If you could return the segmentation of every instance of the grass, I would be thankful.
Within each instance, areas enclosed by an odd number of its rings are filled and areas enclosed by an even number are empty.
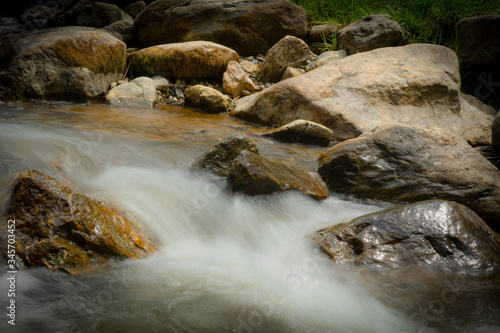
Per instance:
[[[462,18],[485,14],[500,14],[500,0],[390,0],[386,1],[376,0],[290,0],[307,10],[311,23],[333,23],[344,26],[369,14],[389,14],[403,27],[406,43],[423,43],[444,44],[450,35],[454,25]]]

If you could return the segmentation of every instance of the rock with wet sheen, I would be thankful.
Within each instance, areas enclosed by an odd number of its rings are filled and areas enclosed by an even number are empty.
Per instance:
[[[16,219],[16,248],[17,254],[22,261],[18,267],[47,267],[55,271],[74,273],[87,269],[97,264],[103,264],[112,259],[132,259],[143,258],[156,251],[157,247],[151,237],[137,224],[116,208],[108,204],[74,192],[69,188],[51,177],[37,171],[26,171],[20,176],[14,189],[12,198],[8,210],[9,219]]]
[[[251,195],[260,195],[291,190],[297,190],[304,193],[317,200],[322,200],[328,197],[329,193],[326,185],[318,174],[306,172],[296,167],[279,162],[267,159],[261,156],[245,150],[235,159],[232,166],[229,171],[226,179],[234,192],[241,192]]]
[[[323,146],[328,146],[333,138],[333,132],[325,126],[312,122],[304,120],[297,120],[263,134],[263,136],[270,137],[281,141],[293,143],[299,143]]]
[[[430,200],[388,209],[357,218],[348,223],[343,223],[318,231],[314,239],[319,249],[336,263],[369,265],[386,268],[400,268],[412,266],[422,266],[443,269],[482,272],[500,269],[500,236],[487,226],[479,216],[465,206],[454,202],[441,200]]]

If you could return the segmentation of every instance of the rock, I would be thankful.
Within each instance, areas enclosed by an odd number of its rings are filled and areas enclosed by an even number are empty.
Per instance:
[[[120,20],[122,21],[117,21],[103,28],[103,30],[107,31],[115,37],[120,40],[127,44],[128,43],[133,40],[134,36],[134,28],[133,21],[125,20]]]
[[[369,15],[364,18],[352,23],[338,31],[337,41],[339,49],[346,49],[348,54],[355,54],[359,52],[364,52],[379,48],[397,46],[403,42],[403,31],[400,25],[395,21],[390,19],[390,16],[386,15]]]
[[[252,75],[256,75],[257,74],[259,70],[259,66],[251,61],[241,59],[239,64],[242,69],[247,73]]]
[[[126,64],[126,45],[107,32],[93,28],[83,27],[63,27],[42,29],[4,36],[0,43],[3,47],[0,51],[0,84],[5,90],[0,98],[21,100],[30,99],[82,101],[97,100],[106,92],[110,84],[123,76]]]
[[[394,124],[389,124],[365,133],[359,137],[341,143],[329,149],[320,156],[318,172],[332,191],[347,194],[354,197],[396,202],[415,202],[434,198],[454,201],[463,204],[473,210],[488,223],[498,223],[500,219],[500,171],[463,140],[441,129],[416,127]]]
[[[495,118],[492,125],[492,144],[495,149],[499,151],[500,151],[500,111]]]
[[[453,202],[441,200],[430,200],[389,209],[356,218],[350,222],[337,225],[317,232],[315,240],[320,250],[337,263],[357,264],[396,269],[412,266],[423,266],[440,270],[467,271],[497,271],[500,267],[500,236],[490,229],[479,216],[463,205]]]
[[[157,90],[154,82],[151,78],[145,77],[139,77],[129,82],[122,84],[110,90],[105,97],[106,102],[110,104],[124,106],[149,107],[153,107],[159,98]]]
[[[323,43],[316,42],[311,44],[310,43],[309,47],[312,53],[319,55],[325,52],[327,52],[334,49],[335,47],[333,44],[329,43]]]
[[[305,70],[298,68],[287,67],[280,81],[281,81],[297,76],[299,76],[305,73]]]
[[[14,189],[13,195],[8,210],[9,219],[16,219],[16,253],[22,261],[18,267],[47,267],[55,271],[74,273],[94,265],[104,263],[113,258],[143,258],[149,253],[155,252],[157,248],[152,239],[142,228],[118,210],[108,204],[74,192],[70,189],[53,178],[37,171],[27,171],[21,175]]]
[[[226,97],[220,92],[218,90],[201,85],[195,85],[190,88],[187,92],[185,99],[185,105],[189,107],[196,108],[208,113],[220,113],[227,112],[230,107],[229,103]]]
[[[282,78],[283,74],[287,67],[298,67],[306,65],[307,60],[317,56],[312,53],[306,43],[300,39],[292,36],[286,36],[273,46],[267,53],[264,60],[261,65],[262,79],[263,82],[277,82]]]
[[[500,150],[495,149],[493,146],[479,146],[473,148],[477,151],[498,169],[500,169]]]
[[[75,18],[74,25],[79,26],[86,26],[98,28],[102,28],[111,24],[118,21],[127,20],[131,22],[133,21],[132,17],[125,13],[117,6],[112,4],[96,2],[89,4],[81,9],[78,13]]]
[[[347,55],[345,50],[341,50],[337,51],[327,51],[322,53],[311,63],[307,65],[305,69],[307,72],[317,68],[336,61],[345,58]]]
[[[145,9],[147,5],[146,4],[144,1],[138,1],[126,6],[123,10],[124,12],[129,15],[134,19]]]
[[[234,0],[230,1],[216,0],[209,1],[201,0],[158,0],[149,5],[136,19],[135,25],[139,40],[144,47],[155,45],[200,40],[210,41],[224,45],[234,50],[242,56],[253,55],[260,53],[264,54],[278,41],[286,35],[292,35],[303,39],[307,38],[307,15],[304,9],[286,0]]]
[[[465,97],[460,94],[460,78],[457,59],[455,53],[446,47],[427,44],[412,44],[405,46],[379,49],[350,56],[328,64],[299,76],[278,83],[259,93],[237,100],[233,116],[270,127],[283,125],[298,119],[309,120],[326,126],[334,132],[334,138],[340,141],[355,137],[377,126],[391,122],[441,128],[460,136],[473,145],[491,145],[491,125],[495,113],[492,108],[476,108],[474,103],[466,103],[472,96]]]
[[[235,133],[226,138],[221,142],[214,146],[197,161],[193,165],[192,169],[196,170],[199,169],[203,169],[213,173],[221,177],[226,177],[230,167],[231,167],[235,158],[244,150],[251,151],[252,153],[259,154],[259,150],[256,142],[245,134],[243,133]]]
[[[333,24],[326,24],[322,25],[318,25],[312,26],[309,32],[309,38],[311,43],[316,43],[314,42],[322,43],[326,42],[331,43],[336,40],[336,36],[339,29],[337,25]]]
[[[131,70],[134,75],[145,75],[150,76],[159,75],[169,78],[178,78],[186,80],[201,79],[221,79],[230,61],[239,61],[239,55],[233,50],[224,46],[210,42],[200,41],[177,43],[154,46],[133,52],[128,56],[131,63]]]
[[[270,160],[246,150],[240,153],[236,158],[227,175],[227,181],[233,192],[241,192],[251,195],[259,195],[292,190],[297,190],[317,200],[322,200],[328,197],[329,193],[326,185],[318,174],[306,172],[296,167],[279,162]]]
[[[451,34],[451,38],[448,42],[449,46],[456,51],[461,67],[464,71],[468,67],[472,67],[480,65],[488,65],[494,69],[497,65],[500,58],[500,15],[485,15],[461,19],[455,26]]]
[[[312,122],[304,120],[297,120],[271,131],[263,134],[263,136],[270,137],[282,141],[294,143],[300,143],[324,146],[328,146],[333,138],[333,132],[325,126]]]
[[[163,77],[159,76],[154,76],[152,79],[155,87],[158,91],[166,95],[170,94],[169,93],[169,83],[167,79]]]
[[[47,6],[40,5],[36,5],[29,8],[21,15],[20,20],[23,24],[23,29],[28,30],[38,29],[42,28],[46,28],[50,23],[54,21],[57,15],[56,8]]]
[[[248,77],[244,71],[236,61],[230,61],[227,66],[226,72],[223,75],[223,91],[234,98],[239,97],[242,93],[243,90],[251,91],[255,91],[255,86],[252,80]]]

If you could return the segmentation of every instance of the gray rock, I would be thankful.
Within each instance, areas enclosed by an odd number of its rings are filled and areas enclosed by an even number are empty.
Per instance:
[[[122,11],[118,6],[111,4],[96,2],[97,3],[92,3],[82,8],[82,10],[76,15],[75,19],[74,24],[78,26],[86,26],[98,28],[102,28],[111,24],[115,22],[120,21],[127,20],[131,22],[133,21],[132,17]]]
[[[333,262],[366,265],[387,268],[404,268],[412,266],[423,266],[441,270],[484,273],[500,269],[500,237],[484,223],[479,216],[466,207],[457,203],[443,200],[433,200],[401,206],[359,217],[348,223],[339,224],[317,232],[315,241],[322,252],[331,258]]]
[[[129,82],[122,84],[112,89],[106,94],[105,99],[107,103],[115,105],[128,106],[134,106],[153,107],[159,98],[154,81],[150,78],[146,77],[139,77]]]
[[[267,53],[264,60],[261,65],[262,81],[265,82],[276,82],[280,81],[287,67],[296,67],[305,66],[309,59],[316,57],[316,55],[311,52],[307,44],[302,40],[292,36],[286,36],[273,46]]]
[[[113,23],[109,25],[104,27],[103,30],[107,31],[120,40],[127,44],[128,43],[134,38],[134,26],[133,21],[127,20],[121,20]]]
[[[131,4],[124,8],[123,11],[129,15],[134,19],[147,7],[146,3],[143,1],[138,1],[136,2]]]
[[[345,50],[340,50],[338,51],[327,51],[320,54],[314,61],[307,65],[305,69],[306,71],[310,71],[314,69],[339,60],[345,58],[347,55]]]
[[[312,122],[304,120],[297,120],[271,131],[263,134],[263,136],[270,137],[282,141],[294,143],[299,143],[323,146],[328,146],[333,138],[333,132],[325,126]]]
[[[318,171],[332,191],[346,194],[354,197],[396,202],[414,202],[436,198],[454,201],[469,207],[494,228],[500,227],[500,171],[479,153],[463,140],[441,129],[416,127],[392,124],[379,127],[356,138],[340,143],[320,155]]]
[[[261,53],[265,54],[274,44],[286,35],[292,35],[303,39],[307,39],[307,14],[304,9],[286,0],[235,0],[231,1],[217,0],[208,1],[204,0],[159,0],[152,3],[136,18],[135,25],[138,37],[142,45],[146,47],[154,45],[199,40],[210,41],[227,46],[243,56]]]
[[[390,16],[386,15],[369,15],[362,19],[354,22],[338,31],[338,49],[346,49],[348,54],[352,54],[369,51],[378,48],[395,46],[400,45],[403,41],[403,31],[400,25],[395,21],[390,19]]]
[[[251,195],[261,195],[292,190],[296,190],[304,193],[317,200],[322,200],[328,197],[329,193],[326,185],[318,174],[306,172],[296,167],[279,162],[270,160],[246,150],[240,153],[234,161],[227,175],[227,181],[234,192],[241,192]]]
[[[214,146],[195,163],[193,164],[192,169],[196,170],[201,169],[211,172],[220,177],[226,177],[229,170],[235,158],[244,150],[250,151],[256,154],[259,154],[259,150],[256,142],[245,134],[241,133],[235,133],[226,138]]]

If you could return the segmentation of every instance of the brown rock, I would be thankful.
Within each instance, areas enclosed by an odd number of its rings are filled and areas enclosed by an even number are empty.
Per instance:
[[[304,120],[297,120],[271,131],[263,134],[265,136],[288,142],[309,144],[323,146],[328,146],[333,138],[333,132],[325,126]]]
[[[223,89],[225,93],[235,98],[241,96],[243,90],[251,91],[255,91],[255,86],[252,80],[247,76],[245,72],[236,61],[230,61],[227,66],[226,72],[223,75]]]
[[[201,79],[221,79],[230,61],[239,61],[239,55],[231,49],[215,43],[203,41],[195,41],[193,42],[177,43],[154,46],[134,52],[129,55],[129,59],[131,63],[131,70],[134,75],[145,75],[149,76],[160,75],[169,78],[179,78],[184,80]]]
[[[280,81],[281,81],[294,77],[299,76],[305,73],[305,70],[300,68],[297,68],[287,67]]]
[[[21,175],[15,187],[12,199],[8,209],[9,219],[16,219],[16,251],[21,260],[20,267],[47,267],[53,270],[74,273],[96,264],[101,264],[112,258],[143,258],[148,254],[157,250],[154,243],[139,226],[114,207],[99,201],[74,192],[51,177],[36,171],[27,171]]]
[[[354,197],[396,202],[414,202],[431,199],[441,199],[454,201],[469,207],[494,228],[498,228],[500,219],[500,171],[465,141],[441,129],[392,124],[379,127],[356,138],[341,143],[331,148],[320,156],[318,172],[332,191],[347,194]]]
[[[460,77],[458,69],[458,61],[454,52],[445,47],[427,44],[413,44],[400,47],[378,49],[350,56],[325,65],[300,76],[280,82],[259,93],[237,100],[233,116],[270,127],[283,125],[298,119],[309,120],[323,125],[333,130],[335,140],[344,140],[356,137],[362,133],[380,125],[392,122],[429,127],[438,127],[460,136],[473,145],[487,145],[491,143],[491,124],[496,111],[473,98],[460,93]],[[469,103],[471,99],[477,103]]]
[[[362,19],[354,22],[338,31],[338,49],[346,49],[348,54],[355,54],[359,52],[364,52],[376,49],[377,48],[397,46],[403,42],[403,31],[400,25],[395,21],[390,19],[389,15],[369,15]]]
[[[227,112],[230,106],[228,101],[226,97],[220,92],[218,90],[201,85],[197,85],[190,87],[186,94],[185,99],[185,105],[194,108],[199,109],[207,113],[220,113]]]
[[[264,54],[278,41],[286,35],[292,35],[303,39],[307,38],[307,14],[304,9],[286,0],[234,0],[230,1],[218,0],[158,0],[149,5],[136,19],[135,24],[138,37],[143,46],[182,42],[197,40],[206,40],[221,44],[231,48],[243,56],[259,54]]]
[[[286,36],[273,46],[267,53],[264,60],[261,65],[262,79],[263,82],[276,82],[280,81],[287,67],[298,67],[306,65],[307,61],[308,60],[317,56],[311,52],[308,46],[304,41],[292,36]]]
[[[227,181],[234,192],[241,192],[251,195],[256,195],[269,194],[275,192],[281,192],[289,190],[297,190],[304,193],[317,200],[321,200],[326,199],[329,195],[326,185],[318,175],[314,173],[309,173],[290,165],[287,165],[280,162],[270,160],[245,150],[235,160],[227,175]]]
[[[336,36],[339,29],[337,25],[333,24],[326,24],[324,25],[316,25],[311,27],[309,34],[309,38],[312,44],[316,42],[320,43],[325,43],[323,42],[332,43],[336,38]]]
[[[143,1],[138,1],[126,6],[123,10],[123,11],[135,19],[146,7],[146,3]]]
[[[348,223],[343,223],[317,232],[315,240],[320,250],[337,263],[360,264],[388,268],[406,268],[410,266],[422,266],[443,270],[483,272],[500,269],[500,236],[490,229],[479,216],[466,207],[457,203],[443,200],[431,200],[397,207],[359,217]]]

